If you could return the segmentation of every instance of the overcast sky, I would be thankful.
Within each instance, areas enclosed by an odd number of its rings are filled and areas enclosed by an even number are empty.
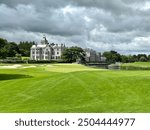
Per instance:
[[[0,0],[0,37],[5,38],[9,41],[13,41],[17,42],[22,41],[34,41],[39,43],[44,33],[45,34],[50,43],[64,43],[68,46],[75,46],[75,45],[86,48],[91,48],[101,52],[111,50],[115,50],[119,52],[124,54],[145,53],[150,54],[150,0]]]

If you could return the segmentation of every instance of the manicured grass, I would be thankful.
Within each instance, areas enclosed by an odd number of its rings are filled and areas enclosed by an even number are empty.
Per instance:
[[[150,70],[144,71],[141,70],[137,71],[114,71],[99,69],[90,68],[85,66],[74,64],[50,64],[46,65],[25,65],[28,66],[37,66],[33,68],[23,68],[24,66],[14,69],[0,69],[0,112],[150,112]]]

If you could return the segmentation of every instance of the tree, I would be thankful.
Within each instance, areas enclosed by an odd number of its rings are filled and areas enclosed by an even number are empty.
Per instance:
[[[34,42],[30,42],[26,41],[27,42],[20,42],[18,46],[19,48],[20,54],[23,56],[29,57],[30,55],[30,49],[33,44],[36,44]]]
[[[0,49],[2,49],[6,44],[7,46],[7,42],[8,43],[6,39],[0,38]]]
[[[138,54],[137,57],[138,57],[138,61],[140,61],[140,58],[143,57],[146,59],[147,59],[147,55],[145,54]]]
[[[120,54],[115,51],[107,51],[109,52],[104,52],[103,54],[104,58],[105,56],[107,60],[106,61],[110,63],[120,62],[121,61],[121,57]]]
[[[78,60],[76,59],[80,59],[82,63],[83,62],[85,61],[85,53],[83,49],[79,47],[75,47],[77,46],[73,47],[72,47],[65,49],[63,53],[62,54],[62,59],[65,61],[70,63],[75,62]]]
[[[150,55],[148,55],[148,61],[150,61]]]
[[[135,62],[138,62],[138,56],[137,55],[133,55],[133,58]]]
[[[128,62],[135,62],[135,60],[133,56],[132,55],[128,55]]]
[[[141,56],[143,57],[140,57],[139,61],[143,62],[147,62],[147,58],[145,56]]]
[[[17,53],[18,54],[19,53],[19,49],[17,44],[15,42],[11,42],[7,44],[4,48],[6,50],[7,50],[6,54],[7,52],[6,56],[9,57],[15,57]]]
[[[6,56],[7,51],[4,47],[8,44],[7,40],[6,40],[2,38],[0,38],[0,58],[5,58]]]
[[[0,58],[5,59],[7,56],[8,50],[5,48],[1,48],[0,51]]]
[[[121,62],[126,63],[128,63],[128,56],[124,55],[121,55]]]

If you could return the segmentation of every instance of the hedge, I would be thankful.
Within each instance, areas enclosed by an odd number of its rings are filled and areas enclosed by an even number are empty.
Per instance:
[[[57,61],[55,60],[50,60],[52,61],[46,60],[37,60],[39,61],[33,60],[10,60],[6,59],[4,60],[0,60],[0,63],[13,63],[11,64],[20,63],[28,63],[33,64],[46,63],[68,63],[62,60]]]
[[[138,66],[121,66],[121,70],[150,70],[150,67]]]

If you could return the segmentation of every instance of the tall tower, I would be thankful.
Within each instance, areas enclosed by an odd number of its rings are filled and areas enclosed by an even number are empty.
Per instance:
[[[44,34],[42,41],[41,39],[41,44],[44,45],[45,45],[49,44],[47,38],[46,40],[46,36]]]

